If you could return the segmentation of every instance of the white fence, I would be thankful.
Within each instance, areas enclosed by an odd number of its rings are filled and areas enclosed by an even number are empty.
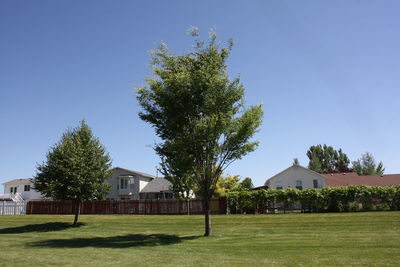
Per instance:
[[[26,208],[27,202],[25,201],[18,202],[10,201],[0,201],[0,215],[19,215],[26,214]]]

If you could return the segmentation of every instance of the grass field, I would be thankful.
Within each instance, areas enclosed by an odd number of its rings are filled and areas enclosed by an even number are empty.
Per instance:
[[[361,212],[356,213],[306,214],[266,215],[226,215],[212,216],[214,231],[213,237],[203,237],[203,216],[80,216],[81,226],[73,228],[68,224],[73,221],[73,216],[47,216],[37,215],[15,216],[0,216],[0,266],[116,266],[120,265],[143,266],[179,266],[183,265],[200,266],[216,265],[220,266],[241,265],[345,265],[400,266],[400,212]]]

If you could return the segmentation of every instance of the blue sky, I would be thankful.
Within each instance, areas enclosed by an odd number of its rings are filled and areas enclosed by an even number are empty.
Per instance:
[[[75,126],[84,118],[111,154],[114,165],[154,174],[159,161],[151,147],[157,139],[152,128],[137,117],[138,107],[133,87],[143,85],[144,78],[150,74],[148,50],[155,48],[160,41],[166,42],[171,50],[180,53],[191,49],[193,39],[185,33],[190,25],[198,26],[204,40],[210,28],[215,26],[221,42],[233,37],[235,44],[227,66],[231,77],[239,75],[246,89],[246,105],[264,103],[265,118],[261,130],[254,138],[260,141],[260,149],[230,166],[228,173],[251,177],[255,185],[261,185],[269,177],[289,166],[296,156],[302,165],[309,164],[305,154],[309,146],[324,143],[340,148],[354,161],[367,151],[386,166],[386,173],[400,173],[400,104],[400,33],[399,1],[166,1],[50,1],[1,0],[0,8],[0,183],[16,178],[33,177],[37,163],[42,162],[50,146],[57,142],[68,126]]]

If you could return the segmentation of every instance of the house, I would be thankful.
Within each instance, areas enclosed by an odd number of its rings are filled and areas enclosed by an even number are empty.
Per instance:
[[[27,178],[23,179],[16,179],[3,183],[4,189],[4,194],[0,195],[0,199],[3,200],[33,200],[42,198],[42,196],[39,192],[34,189],[33,188],[33,179],[31,178]]]
[[[172,184],[167,180],[163,178],[156,178],[151,181],[140,191],[139,196],[140,194],[140,199],[170,199],[174,198],[173,192],[172,192],[171,188]]]
[[[139,199],[139,192],[151,181],[157,177],[152,175],[118,167],[113,169],[113,173],[111,177],[105,180],[105,182],[110,185],[110,189],[105,199],[114,200],[135,200]]]
[[[271,189],[281,189],[296,188],[300,190],[310,188],[322,188],[326,186],[325,180],[325,176],[323,175],[303,167],[299,165],[293,165],[268,179],[264,185]]]
[[[169,189],[171,185],[166,179],[160,178],[156,178],[155,176],[127,169],[116,167],[114,171],[112,176],[105,181],[111,186],[109,192],[106,197],[106,199],[113,200],[127,200],[150,199],[156,199],[173,198],[172,191]]]
[[[158,199],[173,198],[172,192],[170,189],[171,184],[165,179],[156,177],[152,175],[131,170],[118,167],[113,169],[113,175],[106,180],[105,183],[109,184],[110,188],[108,194],[106,195],[106,199],[111,200],[127,200],[150,199]],[[36,200],[44,197],[37,191],[33,189],[33,181],[32,177],[27,179],[15,179],[5,183],[3,183],[4,187],[4,194],[0,196],[0,200]]]
[[[278,189],[297,188],[301,190],[309,188],[316,188],[333,187],[353,185],[382,186],[389,186],[400,185],[400,174],[374,175],[369,175],[361,176],[354,172],[346,173],[336,173],[320,174],[299,165],[293,165],[268,179],[263,186],[267,186],[271,189]]]

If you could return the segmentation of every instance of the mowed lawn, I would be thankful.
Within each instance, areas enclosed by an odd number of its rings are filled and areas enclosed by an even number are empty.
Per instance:
[[[116,266],[120,265],[143,266],[206,266],[215,265],[220,266],[243,265],[347,265],[400,266],[400,212],[361,212],[352,213],[301,214],[271,215],[220,215],[212,216],[214,233],[212,237],[203,237],[203,216],[80,216],[82,226],[74,228],[70,227],[73,217],[69,216],[28,215],[24,216],[0,216],[0,266]]]

